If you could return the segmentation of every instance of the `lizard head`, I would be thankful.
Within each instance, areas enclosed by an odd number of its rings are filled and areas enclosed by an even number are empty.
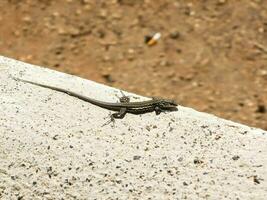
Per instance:
[[[175,111],[179,110],[177,108],[178,104],[173,100],[163,99],[161,99],[158,104],[158,106],[161,110],[170,111]]]

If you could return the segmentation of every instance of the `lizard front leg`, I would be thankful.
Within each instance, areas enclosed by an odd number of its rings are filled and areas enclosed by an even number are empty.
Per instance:
[[[157,105],[154,109],[157,116],[158,115],[162,112],[164,111],[159,107]]]

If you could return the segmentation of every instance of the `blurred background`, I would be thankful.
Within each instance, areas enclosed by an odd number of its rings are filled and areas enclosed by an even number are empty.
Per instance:
[[[197,110],[214,114],[218,116],[267,130],[267,0],[198,0],[192,1],[184,0],[42,0],[0,0],[0,55],[43,66],[82,77],[132,92],[147,96],[157,96],[175,99],[181,105],[191,107]],[[152,44],[148,43],[155,33],[161,34],[160,38]]]

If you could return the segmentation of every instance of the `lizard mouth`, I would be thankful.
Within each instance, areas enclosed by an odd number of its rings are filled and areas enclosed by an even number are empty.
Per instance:
[[[170,111],[177,111],[179,109],[175,106],[171,105],[164,108],[167,110]]]

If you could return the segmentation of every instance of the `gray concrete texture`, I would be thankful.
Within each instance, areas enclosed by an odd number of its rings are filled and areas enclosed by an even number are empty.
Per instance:
[[[0,199],[175,199],[266,199],[267,193],[267,133],[263,130],[249,127],[190,109],[179,105],[177,112],[156,115],[152,113],[140,115],[127,114],[123,120],[116,120],[113,128],[110,124],[102,127],[112,112],[59,92],[33,85],[13,80],[12,76],[68,89],[99,100],[117,102],[120,95],[119,90],[74,76],[35,66],[0,56],[0,186]],[[139,101],[145,98],[125,92],[134,101]]]

